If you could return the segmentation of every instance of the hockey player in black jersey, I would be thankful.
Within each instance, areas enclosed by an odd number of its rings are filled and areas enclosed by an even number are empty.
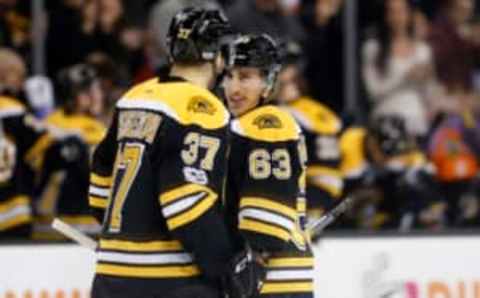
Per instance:
[[[67,133],[75,134],[81,141],[73,154],[77,156],[73,162],[64,163],[57,158],[60,146],[52,146],[43,153],[44,165],[38,172],[37,199],[35,203],[36,214],[33,237],[37,239],[61,239],[62,236],[50,227],[53,218],[57,217],[81,231],[88,234],[97,234],[100,226],[91,214],[86,198],[88,193],[89,177],[89,167],[90,153],[103,138],[106,132],[106,128],[100,121],[96,119],[98,106],[102,104],[103,96],[96,73],[93,68],[85,64],[77,64],[62,70],[58,75],[59,87],[56,93],[63,99],[64,104],[47,117],[45,122],[54,129]]]
[[[228,223],[240,243],[246,238],[254,251],[266,256],[267,274],[260,293],[262,297],[313,297],[313,259],[309,247],[309,242],[302,227],[306,209],[305,194],[305,175],[306,149],[301,137],[301,131],[294,118],[287,112],[273,104],[270,100],[280,65],[277,44],[267,35],[253,36],[247,35],[238,37],[228,48],[226,57],[227,65],[225,78],[223,83],[228,107],[234,117],[230,126],[230,146],[226,208]]]
[[[426,228],[437,229],[443,225],[446,203],[438,182],[435,178],[435,168],[416,144],[414,138],[408,134],[404,120],[394,115],[387,115],[373,119],[368,127],[349,127],[341,137],[342,162],[341,167],[346,181],[346,191],[349,196],[356,197],[356,207],[348,213],[344,221],[350,227],[358,227],[368,229],[395,229],[408,230],[414,228]]]
[[[237,256],[221,213],[226,162],[226,135],[230,116],[222,102],[207,89],[216,77],[220,40],[229,28],[228,22],[220,12],[188,8],[176,14],[171,23],[168,36],[172,64],[168,76],[156,78],[132,87],[117,103],[114,118],[105,138],[99,145],[94,154],[90,182],[89,203],[98,213],[103,223],[97,254],[96,274],[92,291],[92,298],[120,298],[169,297],[196,285],[208,286],[217,291],[224,288],[231,297],[249,297],[239,288],[248,284],[248,278],[242,279],[241,272],[257,272],[249,252]]]

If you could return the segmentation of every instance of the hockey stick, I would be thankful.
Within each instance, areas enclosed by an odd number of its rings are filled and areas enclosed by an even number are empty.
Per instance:
[[[97,242],[93,239],[87,236],[81,232],[77,229],[66,223],[58,218],[55,218],[51,225],[53,229],[59,232],[68,238],[76,242],[82,246],[88,248],[94,252],[97,246]]]
[[[312,239],[316,238],[322,233],[325,228],[333,222],[341,215],[345,212],[353,205],[354,199],[351,197],[346,197],[341,203],[318,219],[314,220],[311,222],[307,223],[306,230],[310,235]]]

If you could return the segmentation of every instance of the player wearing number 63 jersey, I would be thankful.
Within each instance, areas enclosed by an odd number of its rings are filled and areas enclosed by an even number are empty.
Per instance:
[[[168,76],[153,79],[132,88],[117,103],[113,121],[105,139],[98,146],[94,154],[89,193],[89,202],[103,217],[103,225],[97,253],[96,275],[92,291],[92,298],[117,297],[167,297],[179,290],[199,283],[206,284],[218,289],[220,281],[233,254],[233,250],[220,209],[225,167],[225,137],[230,115],[222,102],[206,89],[215,78],[219,40],[229,25],[220,12],[189,8],[178,13],[172,21],[168,37],[173,64]]]
[[[313,297],[313,260],[302,222],[305,215],[305,172],[306,150],[301,138],[301,130],[292,116],[287,112],[269,102],[269,98],[279,67],[278,49],[275,43],[268,35],[252,36],[247,35],[238,37],[230,46],[227,52],[227,68],[224,86],[229,109],[236,118],[231,123],[231,148],[229,158],[227,193],[227,208],[229,226],[235,231],[239,239],[245,238],[254,250],[266,256],[267,274],[260,292],[262,297]]]

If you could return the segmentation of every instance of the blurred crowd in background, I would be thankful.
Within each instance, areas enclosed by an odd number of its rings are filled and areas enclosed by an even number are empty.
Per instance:
[[[268,33],[275,37],[284,50],[285,66],[279,77],[278,97],[284,101],[307,97],[321,104],[343,123],[330,146],[338,146],[338,153],[329,157],[337,158],[341,179],[341,194],[333,195],[332,202],[316,204],[317,216],[335,204],[335,197],[356,196],[359,202],[335,228],[376,230],[383,229],[408,230],[418,228],[432,230],[480,226],[480,13],[480,0],[357,0],[356,56],[358,63],[355,77],[360,87],[356,95],[357,101],[353,110],[345,106],[345,8],[347,0],[123,0],[47,0],[40,16],[33,22],[33,1],[0,0],[0,91],[2,96],[14,97],[22,103],[32,115],[62,129],[77,129],[82,126],[84,141],[92,148],[98,143],[109,124],[115,102],[129,86],[156,76],[169,63],[165,38],[170,18],[181,8],[194,5],[223,9],[236,31],[244,33]],[[63,184],[62,175],[49,176],[38,193],[32,191],[32,203],[38,239],[43,239],[41,223],[48,223],[63,207],[55,207],[53,186]],[[75,83],[74,65],[82,78],[95,76],[88,85],[88,92],[62,92],[65,80]],[[37,62],[39,36],[44,36],[42,63]],[[70,202],[84,199],[82,192],[73,191],[68,195]],[[88,219],[76,218],[70,222],[86,227],[90,224]],[[76,119],[62,118],[61,113],[77,115]]]

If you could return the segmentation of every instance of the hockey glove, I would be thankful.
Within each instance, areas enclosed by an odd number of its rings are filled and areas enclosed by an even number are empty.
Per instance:
[[[224,290],[227,298],[252,298],[258,296],[266,275],[265,264],[262,257],[258,254],[254,252],[248,247],[246,249],[235,256],[229,265],[227,275],[224,281]]]

